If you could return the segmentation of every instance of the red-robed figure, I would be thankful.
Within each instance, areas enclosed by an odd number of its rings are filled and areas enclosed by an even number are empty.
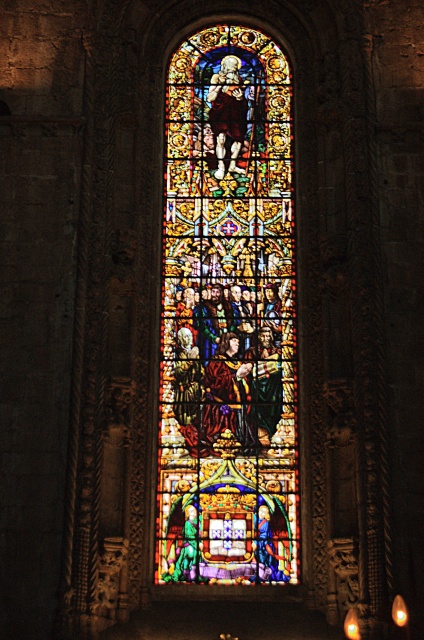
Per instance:
[[[209,114],[209,121],[216,140],[216,154],[218,161],[218,168],[214,175],[216,179],[221,180],[225,174],[225,165],[224,161],[226,153],[225,144],[228,135],[231,141],[230,162],[228,169],[229,173],[244,173],[243,169],[236,166],[236,162],[241,150],[247,129],[247,123],[248,103],[245,97],[241,79],[238,72],[241,66],[241,61],[237,56],[229,55],[222,59],[219,73],[215,73],[212,77],[207,99],[212,105]]]
[[[205,376],[206,397],[204,407],[201,438],[202,446],[202,455],[219,455],[213,449],[213,445],[224,430],[229,429],[241,444],[245,453],[253,451],[257,441],[250,418],[250,403],[251,399],[248,379],[253,367],[252,363],[241,363],[237,358],[239,347],[239,339],[235,333],[230,332],[222,335],[216,356],[206,365]]]

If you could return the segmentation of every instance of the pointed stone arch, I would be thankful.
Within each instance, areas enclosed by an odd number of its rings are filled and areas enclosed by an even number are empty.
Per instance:
[[[70,629],[79,637],[94,637],[103,627],[125,620],[151,598],[151,568],[148,563],[152,512],[151,462],[154,450],[151,428],[155,386],[158,294],[163,109],[164,63],[182,35],[229,13],[225,1],[199,8],[190,3],[162,3],[151,7],[109,1],[91,16],[92,23],[86,35],[85,148],[79,241],[78,284],[75,324],[72,417],[70,434],[60,627]],[[305,539],[303,561],[305,579],[301,597],[307,606],[324,611],[336,623],[351,600],[360,602],[365,633],[374,636],[392,584],[385,398],[382,308],[379,289],[381,267],[374,179],[374,153],[369,133],[372,116],[371,86],[360,9],[352,2],[319,5],[308,0],[294,4],[282,0],[262,3],[234,2],[231,17],[265,29],[285,44],[293,60],[297,97],[297,121],[299,234],[301,409],[305,432],[301,449],[306,471],[301,484],[304,497],[303,529],[310,531],[309,541]],[[347,517],[339,507],[341,496],[332,491],[343,460],[353,464],[349,485],[354,505]]]

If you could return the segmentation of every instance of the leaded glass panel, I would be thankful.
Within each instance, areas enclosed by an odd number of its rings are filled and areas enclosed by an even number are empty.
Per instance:
[[[295,212],[293,186],[293,132],[291,75],[287,57],[276,43],[260,31],[239,26],[219,25],[198,32],[180,46],[171,59],[167,77],[161,335],[155,575],[155,584],[182,583],[231,584],[245,585],[298,583],[300,579],[299,547],[298,406],[296,330]]]

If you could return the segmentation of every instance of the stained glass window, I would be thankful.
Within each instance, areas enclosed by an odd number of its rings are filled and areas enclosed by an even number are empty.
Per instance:
[[[160,391],[155,566],[155,584],[186,583],[258,585],[300,583],[297,406],[295,227],[293,180],[293,132],[291,72],[286,55],[275,42],[259,30],[226,24],[204,29],[185,41],[171,57],[167,78],[165,188],[164,197]]]

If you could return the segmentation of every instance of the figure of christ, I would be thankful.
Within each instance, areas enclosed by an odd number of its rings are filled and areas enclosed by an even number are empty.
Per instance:
[[[213,74],[207,98],[211,105],[211,109],[209,113],[209,121],[216,140],[216,154],[218,161],[218,167],[214,177],[219,180],[224,179],[225,171],[226,140],[228,135],[231,143],[230,152],[230,163],[228,169],[229,173],[244,173],[243,169],[237,167],[237,162],[247,130],[247,123],[248,103],[244,94],[244,89],[240,86],[242,82],[238,72],[241,66],[241,60],[237,56],[229,55],[222,59],[219,73]]]
[[[222,336],[228,332],[235,332],[240,322],[239,313],[235,305],[225,299],[223,285],[216,283],[211,286],[209,299],[204,298],[201,303],[194,308],[193,313],[193,323],[194,329],[198,332],[197,343],[199,347],[201,359],[208,361],[215,355]]]
[[[273,342],[273,335],[270,327],[264,326],[258,331],[258,343],[256,347],[252,347],[246,351],[244,358],[245,362],[255,362],[251,384],[252,399],[253,401],[251,415],[252,421],[256,426],[261,444],[269,447],[271,438],[275,434],[282,411],[282,389],[281,366],[280,360],[281,350],[276,347]]]
[[[205,385],[206,391],[201,432],[200,436],[201,442],[202,457],[209,455],[219,455],[213,450],[213,445],[224,430],[229,429],[242,445],[244,453],[254,452],[257,444],[257,439],[250,418],[250,391],[248,380],[253,368],[253,363],[241,363],[237,358],[239,347],[239,338],[235,333],[230,332],[222,336],[216,357],[209,362],[205,370]]]

